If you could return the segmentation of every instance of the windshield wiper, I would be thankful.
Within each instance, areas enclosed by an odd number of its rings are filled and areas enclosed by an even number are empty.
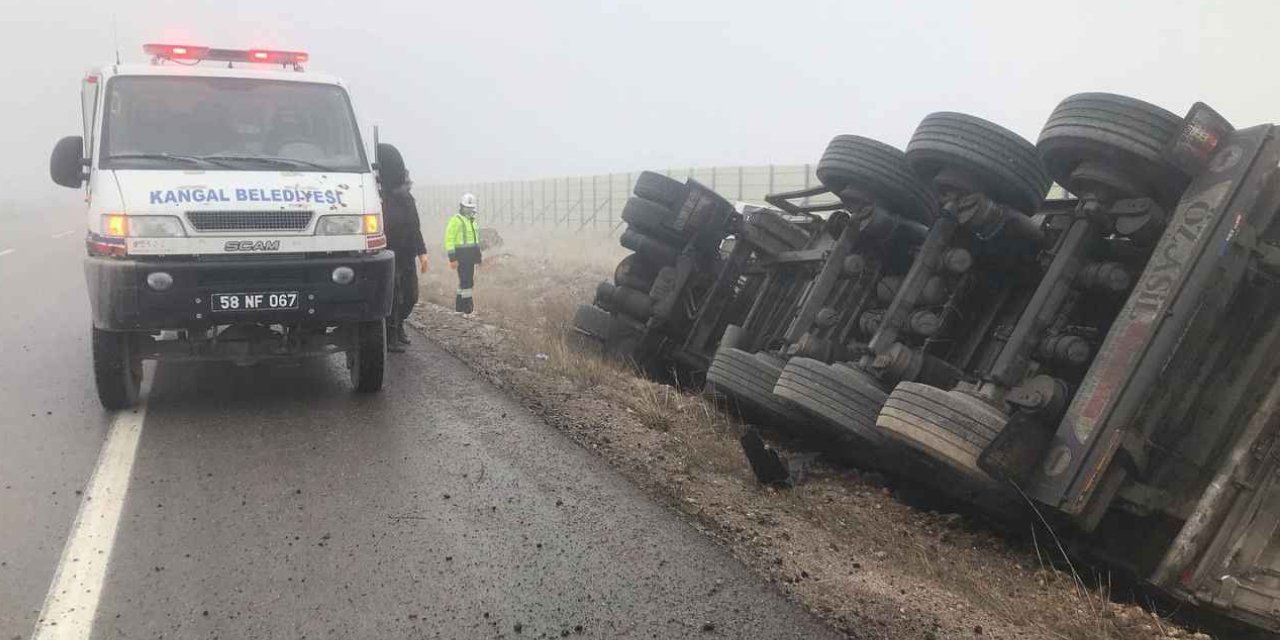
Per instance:
[[[131,160],[135,159],[148,160],[168,160],[182,162],[189,164],[203,165],[226,166],[214,159],[199,156],[165,153],[119,153],[108,155],[107,160]]]
[[[333,167],[305,160],[274,156],[240,155],[227,155],[219,154],[210,156],[199,156],[200,159],[212,161],[255,161],[278,166],[295,167],[304,167],[327,171],[337,171]]]

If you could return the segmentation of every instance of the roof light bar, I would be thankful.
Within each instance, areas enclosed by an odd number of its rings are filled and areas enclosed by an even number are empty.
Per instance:
[[[182,60],[197,60],[205,58],[208,54],[210,50],[206,47],[198,47],[183,45],[153,44],[146,44],[143,48],[145,53],[154,57],[158,58]]]
[[[296,68],[309,61],[309,54],[305,52],[261,49],[246,50],[226,49],[219,49],[186,45],[160,44],[145,44],[143,48],[145,53],[153,57],[155,61],[163,60],[243,62],[292,66]]]

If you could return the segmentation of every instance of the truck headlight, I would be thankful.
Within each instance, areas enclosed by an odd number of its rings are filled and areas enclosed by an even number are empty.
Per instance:
[[[360,215],[327,215],[320,218],[315,231],[316,235],[358,235],[362,233],[363,223]]]
[[[176,216],[129,216],[128,225],[128,236],[133,237],[147,237],[151,238],[162,237],[182,237],[186,234],[181,222]]]
[[[173,216],[134,216],[122,214],[107,214],[102,216],[102,235],[110,237],[182,237],[186,235],[185,231],[179,219]]]
[[[380,214],[365,214],[361,215],[330,215],[322,216],[318,221],[315,234],[320,235],[374,235],[382,232],[382,222]]]

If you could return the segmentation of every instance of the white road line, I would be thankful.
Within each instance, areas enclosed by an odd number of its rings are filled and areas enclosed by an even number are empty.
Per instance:
[[[59,239],[76,233],[75,229],[70,230],[51,235],[51,237],[55,239]]]
[[[151,386],[149,374],[145,379],[139,404],[136,410],[118,413],[114,418],[82,500],[31,638],[35,640],[86,640],[90,638],[113,547],[146,412],[146,400]]]
[[[11,253],[15,252],[15,249],[11,248],[7,249],[0,250],[0,257],[11,254]]]

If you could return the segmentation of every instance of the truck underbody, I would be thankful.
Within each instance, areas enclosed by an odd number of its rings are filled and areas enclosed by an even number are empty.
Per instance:
[[[1173,595],[1261,627],[1280,631],[1280,454],[1278,450],[1280,266],[1280,142],[1272,125],[1236,130],[1202,104],[1184,118],[1124,96],[1081,94],[1059,104],[1035,146],[990,123],[961,114],[934,114],[924,120],[905,153],[851,135],[835,138],[817,169],[822,188],[768,198],[775,208],[710,218],[718,222],[666,242],[660,225],[632,225],[622,242],[647,263],[600,287],[596,303],[612,320],[576,324],[607,351],[638,362],[655,376],[673,368],[706,377],[708,390],[729,400],[748,420],[806,440],[827,455],[864,466],[931,479],[939,489],[1008,517],[1027,517],[1027,499],[1058,529],[1074,532],[1082,547]],[[691,180],[669,206],[674,230],[693,201],[727,206]],[[1074,197],[1045,200],[1051,177]],[[726,245],[678,241],[698,234],[734,240]],[[807,208],[792,202],[818,196],[828,204]]]

